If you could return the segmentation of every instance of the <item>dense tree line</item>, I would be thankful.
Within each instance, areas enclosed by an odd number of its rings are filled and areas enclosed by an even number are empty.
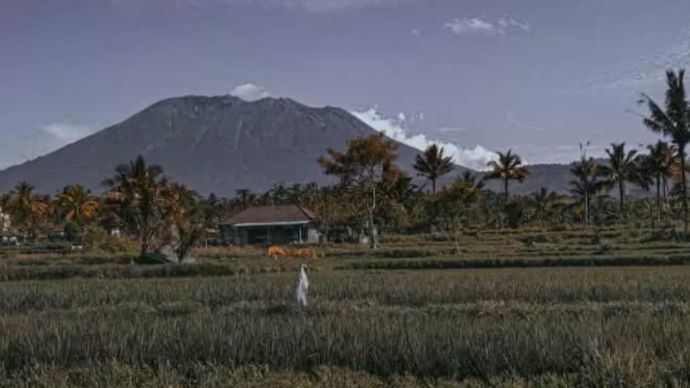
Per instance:
[[[0,206],[9,215],[13,226],[30,238],[36,238],[48,227],[62,226],[70,239],[80,240],[89,229],[118,230],[138,243],[143,257],[165,245],[171,245],[181,259],[199,239],[209,236],[225,218],[251,206],[264,205],[299,204],[318,214],[324,242],[367,237],[372,248],[377,248],[382,234],[431,232],[447,234],[460,250],[459,236],[471,228],[513,228],[527,226],[547,228],[631,223],[670,227],[682,222],[687,234],[688,218],[686,147],[690,139],[690,119],[684,84],[684,71],[667,71],[667,89],[664,102],[660,104],[644,93],[639,101],[650,110],[643,122],[649,129],[665,138],[647,146],[643,152],[628,148],[625,142],[611,144],[606,150],[606,159],[602,161],[584,155],[569,168],[572,175],[567,194],[560,194],[543,187],[528,195],[511,194],[511,182],[522,182],[529,178],[529,169],[514,151],[498,152],[496,160],[489,163],[486,172],[455,174],[452,159],[443,148],[433,145],[417,156],[413,167],[419,179],[412,178],[396,164],[398,156],[396,143],[381,135],[352,139],[344,150],[328,149],[318,161],[324,172],[337,178],[337,184],[321,188],[315,184],[278,184],[261,194],[239,189],[232,198],[220,198],[213,194],[204,197],[184,186],[166,178],[161,166],[149,165],[142,157],[117,167],[110,178],[103,181],[104,193],[97,195],[79,185],[68,186],[51,196],[38,194],[29,183],[21,182],[10,192],[0,197]],[[500,181],[503,190],[499,194],[486,190],[485,182],[490,180]],[[634,186],[636,195],[629,193]]]

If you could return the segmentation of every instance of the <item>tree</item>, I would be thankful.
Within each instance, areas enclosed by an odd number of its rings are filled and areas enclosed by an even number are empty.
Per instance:
[[[583,222],[586,227],[589,223],[590,215],[591,199],[598,193],[605,188],[607,182],[604,177],[601,166],[592,159],[583,157],[579,162],[575,163],[570,170],[576,179],[570,182],[571,187],[570,192],[577,198],[584,208]]]
[[[530,199],[533,206],[535,210],[535,215],[542,225],[543,226],[553,205],[558,201],[560,197],[557,193],[553,191],[549,191],[547,187],[540,187],[540,189],[532,193]]]
[[[34,186],[26,182],[20,182],[10,193],[10,197],[8,203],[8,209],[14,221],[26,230],[31,237],[36,237],[38,226],[42,223],[46,221],[51,214],[51,208],[49,198],[39,195],[34,192]]]
[[[491,168],[491,171],[486,174],[485,179],[498,179],[503,180],[505,201],[507,203],[509,196],[509,183],[512,179],[522,183],[529,175],[529,170],[522,163],[520,156],[512,152],[512,150],[508,150],[506,153],[498,152],[498,161],[491,161],[486,165]]]
[[[638,165],[636,161],[637,150],[630,150],[626,152],[624,141],[623,143],[612,143],[610,148],[606,149],[609,164],[601,167],[601,171],[607,178],[607,185],[610,186],[618,185],[619,201],[619,215],[622,216],[624,209],[624,202],[626,190],[625,182],[640,182]]]
[[[204,210],[199,201],[198,194],[190,190],[184,185],[177,183],[167,183],[161,193],[162,200],[160,202],[162,216],[169,228],[169,235],[168,239],[178,259],[178,263],[182,263],[195,243],[203,236],[205,231],[204,218]]]
[[[135,235],[140,245],[140,257],[144,257],[149,253],[152,241],[157,231],[162,225],[163,220],[159,212],[158,202],[161,198],[161,192],[165,186],[162,167],[155,165],[148,165],[141,155],[127,164],[122,164],[116,167],[114,176],[104,181],[105,185],[111,189],[110,195],[111,199],[119,204],[122,210],[122,221],[129,231]]]
[[[83,227],[85,223],[89,222],[95,219],[101,206],[99,199],[92,195],[90,191],[79,185],[71,185],[65,187],[57,196],[57,204],[61,215],[66,221],[75,223],[79,228]]]
[[[203,220],[206,228],[217,228],[222,221],[225,214],[225,210],[224,206],[225,202],[223,199],[219,199],[214,193],[210,193],[208,197],[200,201],[200,205],[203,210]]]
[[[682,173],[680,190],[683,205],[684,225],[685,234],[688,232],[688,209],[686,167],[686,146],[690,141],[689,112],[684,83],[685,70],[679,70],[677,73],[669,69],[666,74],[667,82],[667,88],[663,107],[655,102],[649,95],[643,94],[640,102],[647,105],[650,112],[648,117],[644,118],[643,123],[652,131],[670,138],[677,148]]]
[[[469,211],[470,207],[476,203],[480,198],[481,194],[481,190],[467,180],[458,179],[451,185],[443,189],[439,194],[438,201],[441,216],[445,229],[454,243],[456,249],[456,253],[460,254],[460,235],[463,225],[469,223],[470,216]]]
[[[327,149],[327,155],[319,159],[319,163],[326,174],[337,176],[342,187],[353,190],[361,195],[361,199],[366,209],[370,244],[373,249],[378,249],[378,239],[375,216],[381,191],[384,184],[390,185],[392,180],[400,176],[398,168],[394,163],[398,156],[396,152],[397,144],[380,134],[376,134],[367,137],[357,138],[348,141],[347,149],[344,153],[333,149]]]
[[[654,181],[656,189],[656,213],[657,221],[661,221],[662,205],[662,197],[666,197],[667,180],[672,174],[675,161],[675,149],[667,143],[659,140],[656,144],[646,146],[648,150],[648,155],[642,155],[640,162],[641,167],[644,174],[650,176]]]
[[[418,173],[418,175],[425,177],[432,183],[432,194],[436,194],[436,184],[438,178],[452,171],[454,167],[451,156],[444,155],[444,149],[433,144],[426,148],[426,149],[423,153],[416,156],[413,167]]]
[[[470,170],[466,170],[455,182],[462,182],[474,188],[479,190],[483,190],[485,185],[485,181],[478,176],[480,175],[473,174]]]
[[[251,206],[256,200],[256,195],[248,189],[239,189],[235,191],[235,196],[234,201],[241,210],[243,210]]]

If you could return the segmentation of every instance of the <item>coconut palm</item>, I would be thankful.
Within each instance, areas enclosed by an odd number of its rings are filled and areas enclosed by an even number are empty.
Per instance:
[[[413,167],[418,173],[418,175],[425,177],[431,182],[432,188],[432,194],[436,194],[436,185],[438,178],[452,171],[454,167],[451,156],[445,156],[443,147],[439,147],[435,144],[431,144],[422,154],[417,154]]]
[[[476,174],[474,174],[468,170],[463,172],[463,173],[456,181],[462,182],[466,185],[475,189],[480,190],[484,189],[485,183],[483,179]]]
[[[661,220],[662,198],[666,198],[667,179],[672,176],[676,162],[674,157],[675,151],[674,147],[663,141],[658,141],[657,143],[647,146],[648,154],[641,157],[640,164],[643,172],[653,180],[656,188],[656,205],[657,221]]]
[[[598,193],[606,187],[607,182],[602,171],[602,167],[591,158],[588,159],[583,157],[580,161],[574,164],[570,171],[577,178],[570,182],[571,187],[570,190],[571,194],[575,196],[580,204],[584,207],[584,211],[583,222],[585,226],[589,224],[591,199]]]
[[[555,202],[559,200],[559,196],[555,191],[550,191],[545,187],[540,187],[540,189],[532,193],[530,197],[531,202],[535,210],[535,215],[538,220],[543,224],[546,220],[547,216]]]
[[[164,187],[165,181],[162,168],[156,165],[148,165],[141,155],[127,164],[122,164],[116,167],[114,176],[104,181],[104,185],[111,188],[111,197],[121,205],[123,222],[132,233],[136,235],[141,247],[141,257],[147,256],[153,238],[162,220],[158,211],[157,204],[161,197],[161,192]]]
[[[636,161],[637,150],[630,150],[626,151],[625,146],[625,142],[621,143],[612,143],[610,147],[606,151],[608,158],[608,165],[601,166],[601,173],[607,177],[607,185],[610,187],[614,185],[618,187],[619,201],[619,215],[623,214],[626,189],[626,182],[640,182],[638,164]]]
[[[683,205],[684,219],[684,227],[686,234],[688,230],[688,209],[686,167],[686,146],[690,141],[689,112],[684,83],[684,69],[677,72],[670,70],[666,72],[667,84],[667,89],[663,106],[658,104],[648,95],[643,94],[640,102],[647,105],[650,112],[648,117],[644,118],[643,123],[652,131],[670,138],[677,148],[680,165],[681,177],[680,193]]]
[[[200,204],[198,194],[190,190],[184,185],[176,183],[167,183],[161,192],[160,208],[162,212],[162,218],[166,220],[165,226],[169,225],[168,232],[169,234],[168,239],[176,254],[179,263],[182,263],[195,243],[202,237],[205,231],[203,207]]]
[[[7,205],[14,222],[23,227],[34,238],[37,232],[37,227],[49,217],[51,213],[50,201],[44,196],[36,194],[34,186],[26,182],[21,182],[10,192],[10,196]]]
[[[509,183],[512,179],[522,183],[529,175],[529,171],[526,166],[523,165],[520,156],[512,152],[512,150],[508,150],[506,153],[498,152],[498,160],[489,162],[487,165],[492,170],[486,174],[485,179],[498,179],[502,180],[504,187],[504,193],[506,204],[509,197]]]
[[[61,214],[66,221],[74,222],[81,227],[87,222],[92,221],[96,217],[101,206],[99,199],[92,195],[90,191],[79,185],[71,185],[65,187],[57,196],[57,204]]]

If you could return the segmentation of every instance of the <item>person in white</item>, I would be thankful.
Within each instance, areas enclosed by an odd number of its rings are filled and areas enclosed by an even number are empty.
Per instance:
[[[307,266],[302,262],[296,290],[297,303],[302,306],[307,307],[307,297],[309,285],[309,281],[306,272]]]

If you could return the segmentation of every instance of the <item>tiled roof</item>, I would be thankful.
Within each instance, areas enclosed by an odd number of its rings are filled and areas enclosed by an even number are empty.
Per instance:
[[[265,206],[251,207],[233,216],[224,222],[225,225],[252,224],[290,223],[311,222],[316,220],[315,215],[309,210],[296,205],[287,205],[285,206]]]

